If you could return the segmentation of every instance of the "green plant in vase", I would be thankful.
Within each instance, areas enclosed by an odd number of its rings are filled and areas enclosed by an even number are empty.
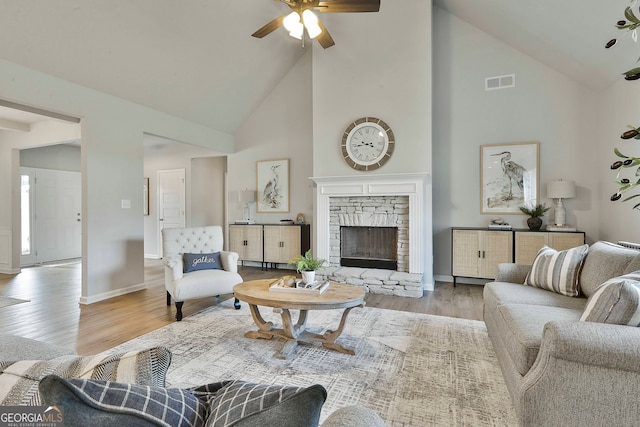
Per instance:
[[[614,148],[614,154],[622,160],[617,160],[611,164],[610,169],[618,171],[614,182],[618,185],[618,190],[609,199],[614,202],[620,200],[624,202],[640,197],[640,193],[632,194],[622,199],[623,194],[631,190],[640,185],[640,158],[623,154],[618,148]],[[632,39],[636,42],[638,37],[637,30],[640,26],[640,20],[635,14],[632,8],[636,5],[636,0],[632,0],[631,5],[626,8],[624,13],[625,19],[617,21],[616,27],[631,34]],[[624,140],[635,139],[640,141],[640,127],[636,127],[629,125],[630,129],[622,133],[620,138]],[[623,73],[625,80],[630,81],[634,81],[640,79],[640,67],[635,67],[628,71]],[[605,48],[610,48],[618,42],[615,38],[606,43]],[[627,174],[632,178],[622,176],[626,169],[635,169],[635,172]],[[634,205],[632,209],[640,209],[640,202]]]
[[[290,259],[288,263],[296,266],[296,271],[302,275],[302,279],[304,283],[312,283],[315,279],[315,272],[321,268],[322,268],[326,261],[326,260],[319,258],[314,258],[310,248],[304,255],[297,255]]]
[[[519,207],[520,211],[529,216],[527,220],[527,224],[530,230],[536,231],[541,228],[543,220],[540,218],[551,208],[546,206],[546,204],[538,204],[531,207],[523,206]]]

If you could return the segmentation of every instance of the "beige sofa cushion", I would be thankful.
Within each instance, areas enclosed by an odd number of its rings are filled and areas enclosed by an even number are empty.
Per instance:
[[[611,278],[623,275],[629,265],[638,255],[638,251],[633,249],[623,247],[613,243],[602,241],[598,241],[590,247],[585,258],[579,282],[583,294],[588,297],[594,293],[596,288]]]
[[[537,357],[541,343],[544,327],[549,321],[558,320],[578,321],[582,312],[581,310],[553,307],[522,304],[499,305],[497,312],[496,323],[506,349],[515,367],[521,375],[525,375],[530,369]]]

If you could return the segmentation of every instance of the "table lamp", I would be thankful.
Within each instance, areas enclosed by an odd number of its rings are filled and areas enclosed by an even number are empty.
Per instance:
[[[243,218],[242,223],[249,224],[255,223],[250,219],[250,215],[249,204],[255,201],[255,190],[240,190],[238,196],[239,202],[244,203]]]
[[[554,214],[554,224],[558,227],[569,227],[565,225],[566,214],[562,199],[575,198],[576,190],[575,182],[573,181],[555,180],[557,181],[552,181],[547,184],[547,198],[556,199]]]

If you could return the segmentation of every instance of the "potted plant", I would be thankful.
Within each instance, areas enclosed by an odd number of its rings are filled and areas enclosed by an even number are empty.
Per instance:
[[[640,197],[640,192],[637,191],[640,186],[640,157],[623,154],[618,148],[614,148],[614,153],[619,159],[611,164],[610,169],[618,171],[614,182],[618,185],[618,189],[610,198],[611,201],[617,201],[621,199],[623,202],[636,199],[633,209],[640,209],[640,203],[638,203],[636,198]],[[640,19],[632,9],[636,5],[636,1],[631,1],[631,5],[625,8],[624,15],[624,19],[617,21],[615,25],[617,29],[630,33],[633,40],[637,42],[640,25]],[[640,128],[633,125],[628,125],[629,129],[622,133],[620,138],[624,140],[640,140]],[[640,80],[640,67],[637,66],[623,73],[625,81],[636,81]],[[617,43],[617,39],[613,37],[604,47],[608,49],[612,47]],[[628,196],[622,199],[623,194],[631,189],[637,193]],[[630,173],[623,170],[628,168],[631,169]],[[627,178],[622,176],[627,174]],[[640,62],[639,58],[636,62]]]
[[[527,224],[530,230],[536,231],[540,229],[542,225],[542,221],[541,217],[551,208],[546,206],[546,204],[538,204],[532,207],[523,206],[519,207],[520,211],[529,216],[527,220]]]
[[[297,255],[292,258],[288,263],[296,266],[296,271],[302,274],[302,280],[305,284],[313,282],[315,279],[315,271],[319,269],[323,266],[326,261],[323,259],[318,258],[314,258],[312,255],[311,248],[303,255]]]

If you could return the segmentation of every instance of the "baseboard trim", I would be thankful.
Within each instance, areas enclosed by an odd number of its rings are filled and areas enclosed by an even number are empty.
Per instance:
[[[147,259],[154,259],[158,260],[162,258],[158,255],[154,254],[144,254],[144,258]]]
[[[82,297],[78,300],[80,304],[87,305],[101,301],[106,300],[111,298],[146,289],[148,287],[143,283],[124,288],[123,288],[87,297]]]
[[[0,268],[0,274],[14,275],[17,274],[21,273],[21,269],[20,268],[16,269],[8,269]]]

